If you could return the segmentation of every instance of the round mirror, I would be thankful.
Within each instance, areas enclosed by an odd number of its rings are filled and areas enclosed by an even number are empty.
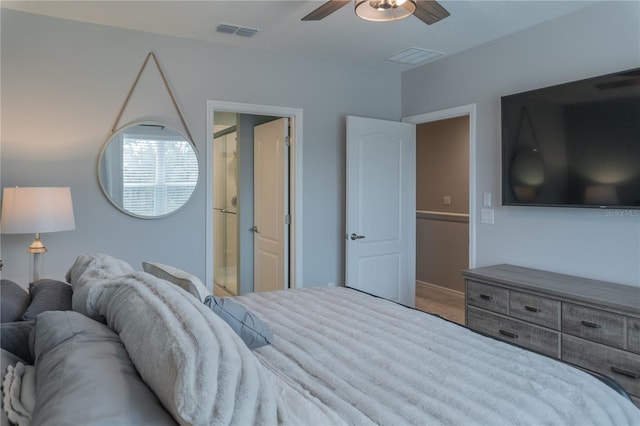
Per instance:
[[[174,213],[188,201],[193,193],[197,184],[199,171],[196,153],[191,142],[176,130],[157,123],[135,123],[119,129],[106,143],[100,155],[98,169],[99,182],[107,198],[120,210],[135,217],[148,219],[163,217]]]

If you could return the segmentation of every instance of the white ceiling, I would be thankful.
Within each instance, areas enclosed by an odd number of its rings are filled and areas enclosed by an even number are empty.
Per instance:
[[[405,48],[416,47],[444,53],[441,58],[575,11],[596,2],[594,1],[561,0],[543,1],[535,0],[483,1],[441,0],[440,4],[452,14],[445,19],[429,26],[412,16],[400,21],[379,23],[364,21],[355,16],[353,5],[347,5],[320,21],[300,21],[302,17],[321,5],[323,1],[273,1],[267,0],[197,1],[12,1],[3,0],[0,4],[4,8],[73,20],[175,36],[278,53],[305,55],[329,61],[336,61],[400,72],[415,66],[391,62],[386,59]],[[258,29],[258,33],[252,38],[216,33],[215,28],[219,22]]]

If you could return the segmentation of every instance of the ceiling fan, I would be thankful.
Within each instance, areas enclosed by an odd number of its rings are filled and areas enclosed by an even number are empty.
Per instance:
[[[404,18],[413,15],[425,23],[430,25],[443,19],[451,14],[435,0],[355,0],[355,13],[360,17],[367,20],[376,21],[390,21]],[[320,20],[331,14],[352,1],[350,0],[331,0],[326,2],[301,19],[303,21],[309,21]]]

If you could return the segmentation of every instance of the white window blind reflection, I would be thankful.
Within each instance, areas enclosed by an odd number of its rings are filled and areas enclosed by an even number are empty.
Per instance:
[[[198,177],[198,165],[196,156],[188,141],[180,140],[149,140],[124,136],[123,141],[123,207],[130,212],[143,216],[154,216],[168,214],[181,206],[188,200],[196,185]]]

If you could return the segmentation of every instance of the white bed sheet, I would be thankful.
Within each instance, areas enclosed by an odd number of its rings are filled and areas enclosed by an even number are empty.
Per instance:
[[[274,339],[271,345],[258,349],[254,353],[269,372],[287,414],[282,423],[305,425],[335,425],[342,424],[365,425],[539,425],[546,424],[569,425],[640,425],[640,410],[629,401],[592,376],[553,359],[483,336],[443,319],[347,288],[336,287],[303,289],[249,294],[235,298],[266,321],[273,329]]]

